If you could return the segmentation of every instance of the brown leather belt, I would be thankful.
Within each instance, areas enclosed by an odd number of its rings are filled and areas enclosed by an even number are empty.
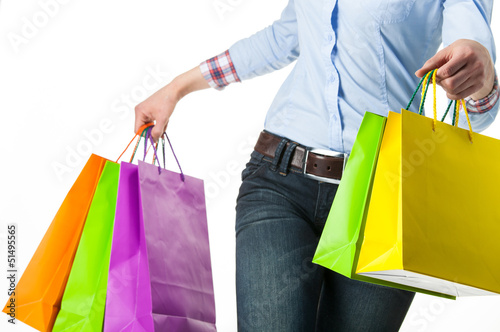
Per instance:
[[[320,181],[329,182],[338,184],[341,179],[346,159],[346,154],[329,150],[311,149],[297,143],[298,144],[291,154],[290,161],[290,165],[298,169],[302,170],[305,175],[309,177],[314,178]],[[254,149],[258,152],[270,158],[274,158],[276,150],[283,138],[262,130]],[[287,149],[292,142],[288,142],[282,151]]]

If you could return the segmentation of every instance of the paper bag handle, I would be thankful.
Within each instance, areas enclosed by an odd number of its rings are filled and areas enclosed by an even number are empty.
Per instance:
[[[424,104],[431,78],[432,78],[433,92],[433,118],[432,127],[434,132],[436,126],[437,118],[436,86],[437,86],[436,82],[437,68],[428,73],[421,79],[408,104],[405,110],[408,110],[412,103],[417,93],[422,85],[422,97],[420,105],[418,114],[422,115],[423,109]],[[473,140],[473,133],[471,125],[470,120],[464,99],[455,102],[455,108],[453,116],[452,123],[454,126],[458,126],[458,121],[460,105],[464,108],[465,113],[469,129],[469,139],[472,144]],[[443,117],[440,122],[443,122],[453,102],[452,100],[451,100]]]
[[[152,137],[151,133],[154,123],[150,122],[140,127],[134,136],[125,149],[116,160],[117,163],[128,148],[138,135],[139,137],[136,143],[134,150],[129,162],[132,162],[135,155],[138,149],[141,138],[145,137],[144,154],[144,159],[146,156],[148,151],[152,145],[154,152],[153,164],[155,164],[155,161],[158,160],[159,172],[161,174],[161,167],[158,158],[157,151],[157,143],[155,144]],[[180,171],[180,177],[183,182],[185,181],[185,177],[177,157],[175,153],[171,142],[165,131],[161,136],[162,144],[162,149],[164,168],[166,167],[165,156],[165,137],[168,142],[172,152]],[[147,147],[148,139],[151,144],[151,146]]]
[[[144,137],[142,135],[144,132],[148,127],[154,126],[154,123],[152,122],[148,123],[147,123],[140,127],[134,136],[123,151],[117,159],[116,162],[118,162],[123,155],[128,149],[131,144],[135,139],[137,136],[141,135],[140,137]],[[139,139],[134,149],[134,153],[131,158],[130,161],[131,163],[135,153],[135,152],[140,141],[140,138]]]
[[[166,138],[168,142],[175,160],[179,168],[180,172],[180,177],[181,181],[185,182],[185,177],[184,175],[181,167],[170,140],[167,135],[165,131],[161,136],[162,144],[163,160],[164,164],[164,168],[166,167],[165,156],[165,138]],[[149,140],[154,151],[154,155],[153,164],[157,159],[158,161],[157,148],[157,144],[154,143],[151,133],[153,127],[149,127],[145,129],[146,133],[146,141]],[[146,145],[148,144],[145,144],[145,155],[147,154]],[[161,173],[161,169],[160,164],[159,167],[159,173]],[[159,164],[159,160],[158,163]]]

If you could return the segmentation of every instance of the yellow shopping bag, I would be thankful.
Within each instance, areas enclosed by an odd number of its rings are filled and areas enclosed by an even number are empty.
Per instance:
[[[364,238],[359,257],[356,273],[401,284],[456,296],[481,295],[500,293],[500,265],[497,261],[500,253],[500,212],[497,195],[500,184],[500,141],[492,138],[437,121],[434,106],[434,120],[402,109],[401,114],[390,112],[381,146],[365,228]]]

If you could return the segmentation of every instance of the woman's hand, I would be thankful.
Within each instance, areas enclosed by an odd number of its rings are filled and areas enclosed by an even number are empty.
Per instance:
[[[415,73],[416,76],[421,78],[428,72],[439,67],[436,77],[437,82],[447,93],[447,97],[452,100],[462,99],[470,96],[473,100],[478,100],[488,96],[493,88],[495,75],[493,62],[487,49],[482,45],[476,41],[465,39],[460,39],[451,44],[437,53],[424,64],[422,68]]]
[[[156,142],[166,129],[169,119],[173,112],[179,100],[189,93],[198,90],[209,88],[208,84],[201,73],[199,67],[196,67],[178,76],[168,84],[159,90],[135,107],[135,133],[144,124],[155,121],[155,125],[152,130],[152,136],[155,142]]]

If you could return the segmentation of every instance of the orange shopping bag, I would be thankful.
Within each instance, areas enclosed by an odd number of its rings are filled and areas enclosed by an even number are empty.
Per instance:
[[[17,285],[15,290],[2,311],[8,314],[15,314],[15,318],[40,331],[51,331],[60,307],[62,297],[87,215],[97,184],[104,166],[106,159],[93,154],[88,161],[67,195]]]

